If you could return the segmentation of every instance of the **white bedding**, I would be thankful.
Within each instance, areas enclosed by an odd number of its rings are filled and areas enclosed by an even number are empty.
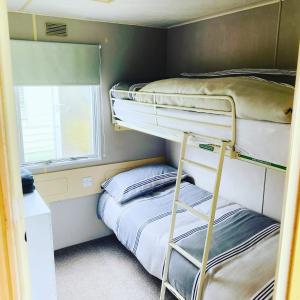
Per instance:
[[[230,138],[230,128],[213,127],[197,123],[194,121],[202,121],[230,125],[231,118],[227,116],[201,113],[173,109],[157,108],[141,104],[137,104],[126,101],[116,101],[114,105],[115,114],[120,120],[134,124],[141,127],[144,124],[171,128],[177,130],[190,132],[224,138]],[[237,119],[237,129],[236,150],[242,154],[257,159],[269,162],[283,166],[287,166],[289,144],[290,124],[285,124],[262,121]],[[154,116],[157,112],[158,117]]]
[[[252,297],[258,292],[264,291],[265,284],[272,280],[275,273],[279,232],[279,224],[273,220],[262,215],[249,210],[239,205],[220,198],[218,203],[214,225],[214,233],[210,253],[203,300],[211,300],[268,299],[274,288],[270,289],[265,297]],[[164,263],[164,257],[168,239],[173,197],[175,186],[171,185],[149,194],[143,195],[121,205],[106,192],[102,193],[99,199],[97,211],[98,215],[107,226],[112,229],[121,243],[134,254],[149,273],[161,279]],[[178,208],[173,242],[182,247],[197,259],[201,260],[207,226],[207,222],[198,220],[186,210]],[[199,275],[199,270],[176,253],[172,251],[168,280],[186,299],[193,299],[197,286],[196,281]],[[179,199],[202,213],[209,214],[212,194],[188,182],[183,182],[180,187]]]

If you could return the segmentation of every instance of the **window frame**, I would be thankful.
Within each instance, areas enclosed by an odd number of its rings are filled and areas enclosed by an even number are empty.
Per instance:
[[[92,108],[93,108],[93,120],[92,120],[94,128],[93,141],[95,151],[94,154],[87,156],[67,157],[69,158],[54,159],[45,161],[29,162],[24,162],[24,148],[22,128],[21,113],[19,98],[17,95],[18,93],[18,86],[14,86],[14,92],[16,107],[16,117],[19,152],[19,155],[21,167],[24,167],[30,170],[33,174],[37,174],[51,172],[59,171],[88,166],[96,164],[103,160],[102,149],[102,144],[103,140],[102,135],[102,129],[101,112],[102,108],[101,101],[101,84],[97,85],[90,85],[97,87],[92,90],[94,100]]]

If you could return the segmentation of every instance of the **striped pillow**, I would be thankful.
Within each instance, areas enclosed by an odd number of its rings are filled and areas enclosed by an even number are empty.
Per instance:
[[[100,187],[107,192],[113,197],[120,203],[122,204],[137,197],[150,192],[157,190],[162,187],[175,182],[177,175],[177,169],[167,165],[161,164],[153,164],[140,167],[124,172],[120,173],[105,181]],[[185,174],[181,177],[185,178],[187,175]]]

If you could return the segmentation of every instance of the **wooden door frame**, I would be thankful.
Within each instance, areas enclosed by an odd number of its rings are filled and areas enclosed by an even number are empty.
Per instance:
[[[276,276],[275,299],[280,300],[296,300],[300,299],[300,223],[300,140],[300,46],[299,48],[298,64],[297,73],[297,79],[294,99],[293,116],[291,134],[289,162],[286,181],[285,202],[282,220],[282,226],[279,250],[277,271]]]
[[[10,47],[8,19],[6,0],[0,0],[0,288],[0,299],[11,300],[30,300],[30,283],[28,263],[27,246],[24,237],[25,231],[24,227],[23,200],[20,178],[20,170],[16,129],[16,121],[15,106],[13,94],[12,73],[10,51]]]

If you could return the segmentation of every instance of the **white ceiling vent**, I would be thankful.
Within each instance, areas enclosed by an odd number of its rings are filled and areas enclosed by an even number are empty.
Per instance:
[[[46,35],[53,36],[67,36],[67,26],[66,24],[58,23],[52,23],[48,22],[44,25],[46,25]]]

